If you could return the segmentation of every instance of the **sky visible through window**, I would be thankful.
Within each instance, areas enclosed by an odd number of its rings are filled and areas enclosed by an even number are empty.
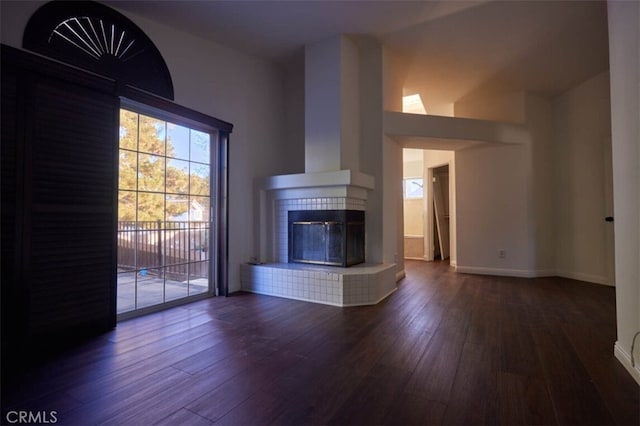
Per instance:
[[[126,110],[122,110],[120,128],[120,159],[119,182],[120,196],[119,220],[205,220],[209,210],[210,182],[210,134]],[[138,197],[134,194],[138,190]]]

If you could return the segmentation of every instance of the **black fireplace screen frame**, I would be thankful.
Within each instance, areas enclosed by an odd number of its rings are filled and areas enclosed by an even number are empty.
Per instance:
[[[290,263],[301,263],[348,267],[365,261],[365,212],[356,210],[297,210],[288,212],[288,259]]]

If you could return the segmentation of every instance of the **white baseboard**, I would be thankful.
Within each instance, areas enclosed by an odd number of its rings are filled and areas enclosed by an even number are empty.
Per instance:
[[[404,269],[403,269],[400,271],[396,272],[395,278],[396,276],[396,282],[397,282],[401,280],[406,277],[406,273]]]
[[[557,273],[555,269],[538,269],[540,270],[536,270],[532,271],[532,276],[530,277],[548,277],[557,276]]]
[[[606,277],[596,275],[579,273],[551,269],[529,270],[515,269],[466,266],[461,266],[459,265],[455,267],[456,272],[486,275],[509,276],[515,277],[530,278],[555,276],[578,280],[586,282],[611,286]]]
[[[630,354],[626,352],[620,343],[617,340],[614,346],[614,355],[618,360],[625,368],[640,386],[640,363],[636,362],[634,368],[632,365]]]
[[[529,270],[512,269],[500,268],[478,267],[473,267],[457,265],[455,268],[456,272],[473,274],[486,275],[505,276],[518,277],[531,278],[536,276],[534,272]]]
[[[607,277],[597,275],[574,272],[561,270],[557,270],[555,275],[562,277],[582,281],[610,286],[614,286],[610,283],[609,284]]]

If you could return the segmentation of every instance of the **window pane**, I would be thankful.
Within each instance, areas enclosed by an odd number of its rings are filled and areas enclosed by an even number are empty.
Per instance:
[[[196,285],[204,280],[201,280],[208,277],[208,261],[204,261],[202,262],[196,262],[191,264],[189,270],[189,280],[190,284]]]
[[[164,300],[164,280],[159,269],[143,269],[138,273],[137,282],[137,308],[151,306],[162,303]]]
[[[210,168],[208,165],[204,165],[195,163],[191,163],[190,178],[190,193],[196,195],[209,195],[210,193],[209,182],[210,184]]]
[[[183,298],[188,296],[188,287],[186,283],[179,281],[171,280],[168,278],[166,278],[165,283],[165,302],[178,299]]]
[[[139,154],[138,159],[138,190],[145,191],[164,191],[165,187],[165,158],[157,156],[145,154]]]
[[[207,222],[189,222],[189,250],[191,251],[190,260],[193,261],[200,261],[208,259],[209,237],[209,228]]]
[[[188,128],[171,123],[167,123],[167,151],[166,155],[170,157],[187,160],[189,159],[189,130]]]
[[[136,241],[136,267],[144,269],[152,267],[157,267],[162,265],[162,237],[163,231],[161,227],[162,222],[153,221],[137,222]]]
[[[190,221],[209,221],[209,197],[204,197],[190,196],[190,209],[189,213]]]
[[[136,269],[135,249],[136,239],[136,235],[135,231],[127,231],[129,232],[118,233],[118,272],[121,273],[133,271]]]
[[[119,191],[118,208],[118,221],[135,221],[136,217],[136,191]]]
[[[151,221],[164,220],[165,203],[165,195],[161,193],[156,193],[138,192],[138,201],[137,220],[140,222],[146,222]]]
[[[209,264],[208,260],[203,262],[196,262],[189,265],[189,295],[204,293],[208,290],[208,272]]]
[[[191,148],[190,157],[191,161],[196,161],[201,163],[210,164],[210,136],[208,133],[200,132],[195,130],[191,130]]]
[[[137,142],[138,114],[133,112],[120,109],[120,126],[119,130],[120,148],[135,150],[137,149]]]
[[[119,266],[119,272],[117,276],[118,287],[117,292],[117,305],[118,313],[127,312],[131,311],[135,309],[135,294],[136,278],[137,272],[134,271],[120,272],[120,264]]]
[[[166,217],[168,222],[185,222],[189,220],[189,200],[187,196],[182,195],[178,195],[168,194],[166,197]]]
[[[423,198],[423,178],[411,178],[409,179],[405,179],[405,198]]]
[[[137,153],[135,152],[124,150],[119,150],[119,189],[125,189],[134,190],[136,189],[137,165]]]
[[[170,193],[183,194],[188,193],[189,183],[189,162],[175,159],[167,159],[166,188],[166,192]]]
[[[184,264],[189,261],[188,226],[188,222],[167,222],[167,229],[165,233],[165,265],[174,265],[171,269],[173,275],[175,275],[172,279],[180,281],[186,280],[186,276],[187,270]]]
[[[161,120],[156,119],[142,115],[139,115],[139,138],[138,151],[161,155],[165,155],[165,122]]]
[[[131,221],[122,221],[118,223],[118,249],[117,253],[118,261],[118,272],[124,272],[134,270],[136,266],[135,255],[136,235],[135,222]]]

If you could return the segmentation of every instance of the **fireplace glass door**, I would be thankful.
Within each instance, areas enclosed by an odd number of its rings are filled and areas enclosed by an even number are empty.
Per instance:
[[[341,265],[344,257],[344,251],[342,239],[343,231],[343,224],[339,222],[308,222],[293,222],[292,227],[294,240],[292,246],[293,251],[292,256],[292,262],[325,264],[332,265]]]
[[[289,211],[289,261],[296,263],[306,263],[339,266],[349,266],[364,262],[364,212],[356,211],[318,210],[314,211]]]

